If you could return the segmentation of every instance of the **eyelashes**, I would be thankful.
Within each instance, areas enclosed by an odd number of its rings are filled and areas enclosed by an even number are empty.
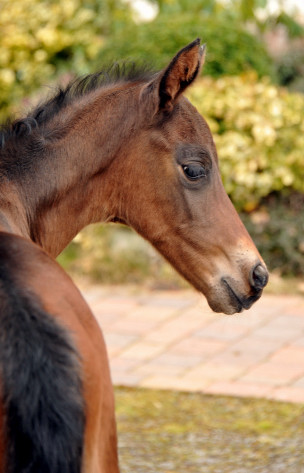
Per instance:
[[[186,165],[182,165],[182,168],[186,178],[192,181],[195,181],[200,179],[206,177],[207,173],[205,168],[202,164],[198,163],[190,163]]]

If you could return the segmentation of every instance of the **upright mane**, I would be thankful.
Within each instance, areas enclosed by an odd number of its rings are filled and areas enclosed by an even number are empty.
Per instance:
[[[145,64],[140,65],[133,62],[124,62],[123,64],[115,63],[105,68],[98,72],[81,77],[71,81],[66,87],[57,89],[56,94],[39,105],[32,110],[23,118],[15,120],[10,119],[4,124],[0,125],[0,150],[4,148],[7,142],[12,138],[17,140],[18,138],[30,135],[32,131],[46,124],[55,116],[68,105],[80,98],[98,89],[109,85],[124,82],[145,82],[151,79],[154,74],[153,70]]]

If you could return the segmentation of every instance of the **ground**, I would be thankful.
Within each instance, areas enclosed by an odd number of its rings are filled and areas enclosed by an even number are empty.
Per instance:
[[[116,388],[116,396],[121,468],[121,473],[304,473],[304,405],[298,405],[273,401],[217,396],[207,396],[201,394],[139,389]]]

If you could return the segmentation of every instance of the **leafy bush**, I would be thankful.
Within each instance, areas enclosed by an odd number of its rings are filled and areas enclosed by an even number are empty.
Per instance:
[[[167,63],[179,48],[199,36],[208,44],[209,50],[206,73],[215,76],[226,74],[234,74],[254,68],[260,76],[273,74],[273,68],[262,44],[242,28],[232,15],[223,13],[213,16],[203,10],[199,13],[191,8],[188,12],[166,13],[160,14],[153,23],[136,25],[132,20],[129,3],[122,0],[68,0],[61,2],[54,0],[0,0],[0,29],[1,33],[0,54],[0,121],[16,111],[16,107],[27,96],[44,84],[49,84],[57,76],[65,71],[79,75],[102,67],[104,63],[127,57],[139,58],[147,62],[154,58],[156,67],[160,67]]]
[[[194,13],[190,10],[176,15],[161,14],[152,22],[145,24],[127,26],[113,34],[106,42],[100,53],[98,59],[101,63],[111,61],[118,58],[136,58],[146,62],[155,61],[154,66],[159,69],[164,66],[178,50],[199,36],[207,44],[208,50],[207,62],[205,68],[205,74],[217,77],[224,74],[235,75],[251,69],[256,70],[259,76],[273,75],[272,63],[267,54],[264,47],[260,41],[241,27],[239,22],[226,13],[214,17],[203,12]]]
[[[266,196],[274,191],[293,190],[304,192],[304,166],[303,161],[304,139],[304,99],[302,95],[289,93],[285,90],[272,85],[268,79],[258,80],[255,75],[250,74],[245,76],[233,77],[227,77],[216,80],[206,78],[195,84],[188,93],[189,98],[207,120],[212,130],[217,147],[220,161],[220,167],[225,187],[238,210],[252,210],[257,207],[262,197]]]
[[[119,0],[106,0],[101,2],[97,0],[67,0],[59,2],[55,0],[0,0],[0,29],[1,33],[0,52],[0,118],[5,118],[14,105],[42,84],[49,83],[55,75],[65,70],[73,71],[73,73],[82,74],[88,71],[88,65],[96,55],[103,43],[105,35],[110,34],[128,19],[128,13],[127,4],[123,8]]]

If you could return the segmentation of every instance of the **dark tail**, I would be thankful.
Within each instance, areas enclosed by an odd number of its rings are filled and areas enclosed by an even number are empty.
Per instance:
[[[7,441],[6,473],[81,473],[84,425],[85,421],[79,358],[69,338],[67,331],[60,326],[53,317],[44,311],[36,297],[17,288],[0,278],[0,344],[1,392],[5,415],[5,429]]]

